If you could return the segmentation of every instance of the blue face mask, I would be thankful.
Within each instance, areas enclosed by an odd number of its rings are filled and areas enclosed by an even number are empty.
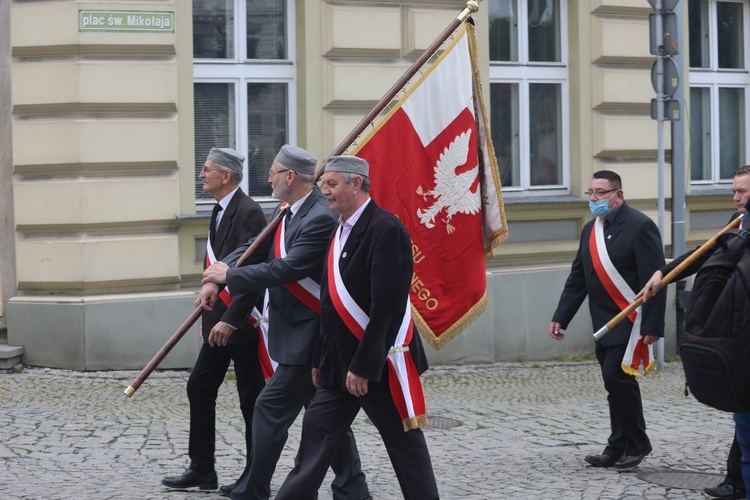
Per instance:
[[[610,200],[608,199],[603,199],[595,201],[589,201],[589,207],[592,214],[597,217],[605,217],[611,210],[608,205]]]

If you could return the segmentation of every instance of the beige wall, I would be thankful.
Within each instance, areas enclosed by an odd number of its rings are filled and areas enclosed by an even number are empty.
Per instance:
[[[9,325],[9,341],[31,348],[46,346],[31,358],[44,365],[90,369],[142,366],[148,355],[184,318],[179,310],[188,313],[202,265],[195,260],[196,240],[206,236],[207,219],[195,216],[194,202],[191,2],[179,0],[135,1],[62,1],[0,2],[10,12],[12,29],[8,50],[12,55],[12,159],[0,154],[4,176],[12,170],[12,190],[2,192],[2,203],[12,200],[17,227],[0,227],[1,236],[14,244],[18,265],[0,266],[4,295],[10,279],[19,291],[7,307],[9,319],[15,306],[17,313]],[[648,52],[648,4],[641,0],[568,0],[570,90],[569,143],[571,190],[570,197],[520,199],[505,204],[511,235],[491,266],[509,268],[490,278],[493,297],[506,297],[503,284],[516,279],[533,294],[536,320],[550,316],[562,288],[536,285],[561,282],[577,247],[579,230],[591,216],[583,196],[592,172],[605,167],[618,171],[624,179],[627,200],[656,218],[656,123],[649,118],[651,56]],[[331,2],[297,0],[298,142],[322,158],[326,157],[463,8],[462,2]],[[173,33],[78,32],[78,9],[174,11],[177,25]],[[549,345],[541,345],[532,327],[512,350],[499,349],[487,360],[551,357]],[[487,315],[471,331],[485,343],[495,338],[507,304],[493,303],[493,315]],[[68,365],[49,358],[59,354],[48,346],[54,340],[60,317],[69,317],[63,332],[70,341],[72,361]],[[487,48],[489,37],[486,4],[481,4],[476,19],[480,46]],[[192,366],[196,342],[190,342],[168,366]],[[702,198],[700,208],[707,213],[720,212],[722,198]],[[472,361],[459,351],[438,356],[439,361]],[[127,351],[128,344],[143,347],[129,360],[108,348]],[[488,84],[489,52],[480,50],[485,88]],[[571,348],[590,345],[587,335]],[[705,224],[694,233],[698,238],[708,231]],[[173,312],[154,321],[160,310]],[[532,269],[535,280],[523,278]],[[0,140],[11,138],[0,129]]]
[[[207,221],[195,217],[193,186],[192,3],[173,0],[150,1],[43,1],[10,3],[12,79],[12,187],[15,228],[17,295],[7,299],[8,342],[24,346],[28,363],[82,369],[143,366],[145,357],[167,339],[190,311],[194,292],[180,292],[184,275],[196,278],[202,265],[195,261],[195,235],[206,233]],[[79,9],[111,11],[173,11],[176,27],[170,32],[79,31]],[[197,352],[196,331],[164,364],[171,367],[191,366]]]
[[[192,180],[192,93],[191,10],[188,2],[76,2],[41,1],[12,3],[12,65],[14,185],[16,221],[17,277],[20,294],[55,292],[77,294],[158,289],[180,283],[181,270],[176,256],[181,252],[176,216],[193,212],[192,190],[183,188]],[[175,12],[177,28],[171,33],[127,32],[79,32],[78,10],[94,8],[104,10],[165,10]]]
[[[12,179],[12,142],[11,93],[4,90],[0,95],[0,215],[0,271],[0,327],[4,314],[5,304],[9,298],[15,295],[15,240]],[[0,88],[9,90],[11,81],[10,34],[10,0],[0,0]]]

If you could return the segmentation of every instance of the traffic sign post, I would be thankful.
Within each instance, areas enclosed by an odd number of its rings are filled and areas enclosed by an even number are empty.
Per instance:
[[[673,11],[678,4],[679,0],[648,0],[654,11],[649,16],[650,40],[650,53],[656,57],[651,73],[652,84],[657,96],[651,103],[651,118],[657,121],[658,142],[657,153],[658,175],[658,225],[663,241],[665,233],[664,223],[665,201],[664,171],[665,167],[664,122],[680,120],[681,112],[681,104],[679,99],[672,99],[679,86],[680,80],[679,70],[672,56],[679,55],[679,16]],[[664,344],[661,340],[656,347],[658,369],[663,369],[663,357]]]

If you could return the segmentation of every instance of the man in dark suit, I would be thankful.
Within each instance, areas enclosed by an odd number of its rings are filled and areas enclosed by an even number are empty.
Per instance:
[[[704,492],[712,497],[730,499],[746,496],[746,487],[742,476],[740,448],[735,431],[735,436],[731,445],[727,460],[727,473],[722,482],[715,486],[704,488]],[[750,165],[746,165],[736,170],[732,185],[733,202],[738,210],[730,218],[730,222],[743,214],[742,227],[749,228],[747,215],[750,202]],[[671,262],[654,273],[641,292],[644,297],[644,303],[648,300],[661,283],[662,279],[691,255],[694,249],[676,258]],[[719,245],[715,245],[700,256],[683,271],[671,281],[675,282],[684,279],[696,273],[714,252]],[[661,296],[667,293],[662,291]]]
[[[313,380],[318,388],[304,416],[302,437],[295,467],[287,477],[276,498],[296,500],[315,499],[335,451],[360,408],[364,409],[382,437],[405,499],[427,500],[439,497],[426,440],[419,426],[427,424],[424,415],[402,415],[394,401],[392,391],[401,386],[389,380],[391,359],[400,355],[413,361],[415,376],[427,369],[427,365],[418,332],[414,332],[409,341],[410,309],[408,302],[413,266],[410,238],[402,224],[394,215],[379,207],[369,197],[369,166],[365,160],[351,156],[338,156],[327,159],[322,189],[333,211],[340,214],[339,225],[329,247],[321,294],[321,326],[314,359]]]
[[[270,302],[268,322],[269,353],[272,359],[278,363],[276,370],[256,401],[252,431],[253,446],[249,465],[231,492],[231,499],[267,499],[270,495],[271,480],[288,435],[288,430],[302,409],[310,400],[315,390],[310,377],[313,348],[319,329],[320,296],[319,286],[328,239],[336,224],[336,220],[315,182],[316,157],[301,148],[285,145],[280,150],[269,172],[269,180],[275,196],[288,204],[290,208],[274,237],[266,242],[250,265],[239,268],[232,267],[247,245],[239,248],[222,262],[216,263],[204,272],[204,287],[200,294],[204,303],[211,304],[219,285],[226,282],[234,293],[249,294],[268,288]],[[350,430],[332,465],[337,477],[332,486],[334,499],[360,500],[370,498],[353,436]],[[211,332],[210,341],[223,346],[230,331],[219,325]],[[230,308],[244,310],[250,306],[234,300]]]
[[[663,247],[658,229],[651,219],[624,203],[621,179],[615,172],[603,170],[593,174],[588,193],[591,212],[597,217],[583,227],[579,248],[548,331],[554,340],[564,340],[564,334],[560,331],[566,328],[587,296],[594,331],[598,330],[621,311],[635,296],[655,271],[664,265]],[[596,343],[595,351],[608,395],[611,430],[607,445],[602,454],[585,456],[585,461],[595,467],[629,468],[637,466],[652,449],[646,430],[639,385],[634,375],[624,372],[624,357],[640,341],[648,347],[664,335],[665,295],[643,305],[635,316],[622,321]]]
[[[230,336],[227,344],[222,346],[211,346],[208,342],[209,333],[227,311],[227,305],[220,299],[210,311],[205,311],[202,316],[201,333],[203,344],[187,384],[187,390],[190,406],[190,422],[189,445],[190,467],[180,476],[164,477],[162,484],[173,489],[215,489],[219,486],[215,469],[215,409],[218,390],[223,381],[230,362],[234,362],[240,405],[246,428],[246,444],[249,452],[251,445],[251,426],[255,401],[264,384],[257,353],[258,333],[242,318],[237,318],[237,330]],[[211,194],[217,202],[212,213],[204,268],[215,260],[225,257],[242,243],[257,235],[265,225],[266,221],[261,207],[243,192],[239,185],[242,179],[244,157],[236,151],[226,148],[212,148],[200,173],[204,191]]]

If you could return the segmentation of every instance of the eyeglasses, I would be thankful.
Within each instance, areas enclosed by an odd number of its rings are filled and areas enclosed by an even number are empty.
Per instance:
[[[205,174],[215,171],[221,171],[224,169],[220,168],[208,168],[204,165],[201,170],[200,173]]]
[[[584,194],[587,198],[596,197],[594,198],[599,199],[603,197],[607,194],[618,190],[616,187],[615,189],[594,191],[590,190],[586,191]]]
[[[297,173],[293,170],[289,169],[283,169],[276,171],[275,171],[271,169],[268,172],[268,176],[269,178],[273,178],[276,174],[286,172],[292,172],[296,174]]]

